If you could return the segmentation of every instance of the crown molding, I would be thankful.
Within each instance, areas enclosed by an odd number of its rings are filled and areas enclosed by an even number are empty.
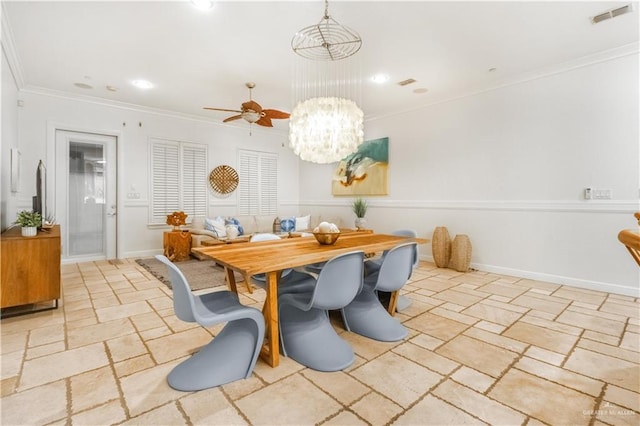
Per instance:
[[[437,99],[419,106],[398,111],[392,113],[375,116],[366,117],[365,121],[372,121],[392,117],[459,100],[516,85],[525,83],[597,64],[622,58],[640,53],[640,42],[635,42],[581,57],[576,59],[555,64],[528,72],[516,75],[510,78],[506,78],[496,85],[483,89],[469,92],[438,100]]]
[[[504,80],[499,84],[481,90],[471,91],[443,99],[432,101],[419,106],[386,114],[370,116],[365,116],[365,122],[401,115],[426,108],[466,98],[539,79],[580,68],[640,53],[640,42],[634,42],[625,45],[592,54],[518,75]],[[67,92],[43,88],[38,86],[26,85],[15,46],[11,28],[6,17],[6,9],[2,1],[1,21],[2,25],[2,36],[1,43],[17,86],[20,91],[47,96],[90,103],[162,116],[182,119],[211,124],[222,127],[222,124],[211,121],[199,116],[123,102],[109,100],[102,98],[74,94]],[[282,135],[288,135],[288,131],[275,128],[271,128],[269,133],[278,133]],[[229,128],[244,129],[244,127],[232,124],[225,124],[224,127]],[[256,126],[252,131],[256,130],[260,133],[265,131]]]
[[[173,118],[192,121],[216,126],[222,128],[232,129],[246,131],[247,127],[243,125],[221,123],[213,121],[200,116],[157,108],[150,107],[119,101],[111,100],[103,98],[73,93],[31,85],[27,85],[20,90],[23,93],[87,103],[100,106],[150,114],[169,118]],[[251,132],[269,134],[275,133],[288,134],[283,130],[274,128],[262,129],[258,125],[251,127]]]
[[[1,37],[2,50],[3,50],[13,77],[17,87],[20,90],[25,86],[24,79],[17,52],[15,48],[13,33],[7,18],[7,12],[3,1],[0,5],[1,24],[2,28]]]

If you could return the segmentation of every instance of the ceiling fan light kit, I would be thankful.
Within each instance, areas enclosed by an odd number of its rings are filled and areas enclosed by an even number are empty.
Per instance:
[[[241,104],[241,109],[237,110],[211,107],[204,107],[204,109],[218,111],[231,112],[240,113],[229,117],[223,120],[224,123],[242,118],[243,119],[251,124],[254,123],[266,127],[273,127],[271,119],[284,119],[289,118],[289,113],[273,109],[263,109],[260,104],[253,100],[251,94],[252,90],[256,85],[252,82],[248,82],[244,85],[249,89],[249,96],[250,100]]]
[[[358,63],[350,59],[345,61],[359,51],[363,41],[356,32],[340,24],[328,15],[328,0],[325,0],[325,13],[319,24],[306,27],[296,33],[291,42],[293,51],[300,57],[308,61],[298,61],[293,87],[296,104],[291,114],[289,126],[289,147],[303,160],[318,163],[330,163],[335,162],[356,151],[364,139],[363,124],[364,115],[354,99],[359,100],[361,82]],[[316,62],[309,66],[309,59]]]

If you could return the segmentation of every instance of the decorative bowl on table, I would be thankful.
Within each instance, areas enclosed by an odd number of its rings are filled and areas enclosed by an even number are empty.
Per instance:
[[[313,232],[313,234],[316,239],[320,244],[325,245],[331,245],[335,243],[338,239],[340,235],[340,232]]]

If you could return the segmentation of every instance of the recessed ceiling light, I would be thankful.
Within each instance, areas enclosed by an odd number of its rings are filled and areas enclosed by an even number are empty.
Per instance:
[[[497,68],[493,67],[488,69],[489,72],[493,72],[497,71]]]
[[[384,74],[377,74],[372,77],[372,81],[376,83],[381,84],[388,81],[390,78],[388,75]]]
[[[427,88],[418,88],[413,90],[413,93],[417,94],[421,94],[429,92]]]
[[[113,86],[107,85],[106,88],[106,90],[113,92],[116,92],[118,89],[117,88]]]
[[[75,86],[79,88],[86,89],[90,89],[94,88],[90,85],[85,83],[74,83],[74,87]]]
[[[150,89],[154,87],[152,83],[146,80],[135,80],[131,82],[131,84],[140,89]]]
[[[191,2],[195,8],[202,11],[206,11],[214,7],[214,2],[210,0],[191,0]]]

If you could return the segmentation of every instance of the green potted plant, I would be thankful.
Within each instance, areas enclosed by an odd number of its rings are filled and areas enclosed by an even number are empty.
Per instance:
[[[41,226],[42,222],[42,218],[40,213],[26,210],[23,210],[18,213],[17,218],[15,223],[20,225],[21,227],[22,236],[35,236],[37,233],[37,228]]]
[[[368,204],[366,200],[358,196],[352,203],[352,209],[356,216],[355,225],[357,229],[364,229],[366,226],[366,221],[365,216],[368,208]]]

